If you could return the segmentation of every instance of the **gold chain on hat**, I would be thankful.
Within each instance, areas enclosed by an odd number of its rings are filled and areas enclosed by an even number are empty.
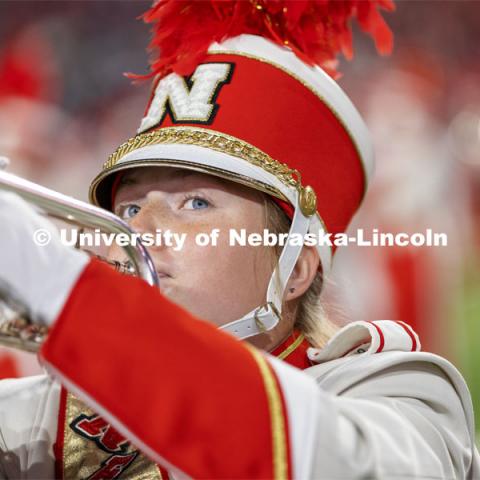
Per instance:
[[[225,134],[221,134],[205,129],[198,129],[187,127],[168,127],[137,135],[118,147],[116,151],[111,154],[103,166],[103,170],[107,170],[116,165],[121,158],[135,150],[148,146],[160,144],[184,144],[204,147],[234,156],[243,159],[256,166],[260,167],[277,178],[286,185],[295,188],[299,193],[299,204],[303,214],[307,216],[313,215],[316,211],[316,194],[311,186],[302,186],[300,171],[290,168],[284,163],[279,162],[257,148],[243,141]]]

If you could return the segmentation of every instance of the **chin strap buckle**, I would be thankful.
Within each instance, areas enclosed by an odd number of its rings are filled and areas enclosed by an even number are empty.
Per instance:
[[[258,330],[262,333],[273,328],[274,327],[267,328],[262,320],[259,316],[259,314],[263,308],[264,312],[265,310],[264,316],[272,313],[276,316],[276,320],[272,326],[276,326],[281,319],[281,316],[277,308],[273,302],[266,302],[266,303],[257,308],[254,313],[254,320]]]

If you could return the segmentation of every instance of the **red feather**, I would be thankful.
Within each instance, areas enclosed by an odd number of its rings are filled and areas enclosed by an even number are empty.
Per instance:
[[[336,70],[337,56],[340,52],[348,59],[353,58],[352,35],[349,20],[356,18],[362,30],[372,37],[380,54],[390,54],[393,44],[393,35],[378,10],[394,11],[393,0],[158,0],[143,17],[146,22],[154,24],[154,35],[149,48],[159,51],[160,55],[151,62],[151,76],[158,74],[163,75],[173,71],[181,75],[189,75],[204,58],[211,43],[222,41],[241,34],[253,34],[262,36],[282,46],[287,46],[301,59],[308,64],[321,66],[334,77],[339,74]]]

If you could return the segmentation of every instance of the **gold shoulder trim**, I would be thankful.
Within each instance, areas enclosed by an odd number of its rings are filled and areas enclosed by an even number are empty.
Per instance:
[[[282,360],[286,358],[289,355],[303,342],[304,338],[305,338],[303,334],[300,334],[296,340],[276,357]]]
[[[247,345],[247,347],[250,351],[258,366],[264,382],[267,397],[271,420],[272,443],[273,457],[273,478],[276,480],[288,479],[288,464],[289,460],[288,456],[286,424],[287,420],[284,415],[281,398],[281,394],[273,374],[263,355],[256,349]]]

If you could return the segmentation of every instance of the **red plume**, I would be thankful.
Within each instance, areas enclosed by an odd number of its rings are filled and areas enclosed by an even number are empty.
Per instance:
[[[338,75],[335,69],[337,53],[342,52],[347,59],[353,58],[352,37],[349,19],[356,18],[362,30],[372,36],[379,54],[390,54],[393,44],[393,35],[378,10],[394,11],[393,0],[158,0],[142,18],[148,23],[154,23],[154,35],[149,48],[159,50],[160,56],[151,62],[151,75],[168,73],[173,71],[181,75],[190,75],[204,57],[210,44],[243,34],[260,35],[290,49],[307,64],[321,66],[333,76]]]

